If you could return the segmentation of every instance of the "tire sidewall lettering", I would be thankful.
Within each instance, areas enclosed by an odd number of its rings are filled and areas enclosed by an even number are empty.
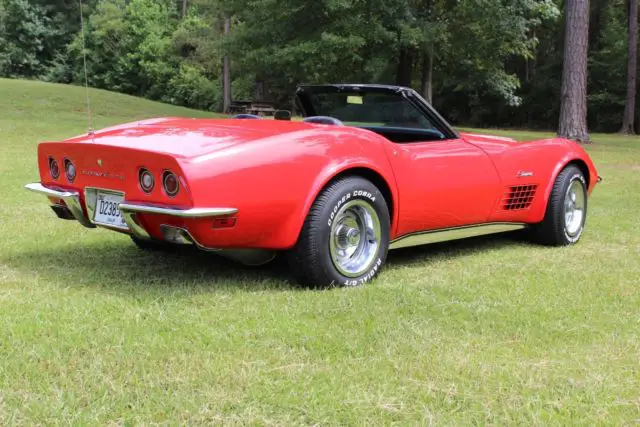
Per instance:
[[[337,200],[328,211],[328,218],[326,223],[328,227],[327,233],[329,234],[332,227],[341,208],[347,203],[356,200],[363,200],[370,204],[382,218],[380,208],[379,192],[356,187],[356,189],[350,189],[341,194]],[[358,287],[370,282],[377,276],[383,265],[387,249],[380,247],[377,256],[368,269],[360,276],[353,278],[344,276],[335,269],[335,275],[342,278],[334,281],[344,287]],[[332,266],[333,270],[336,267]]]
[[[363,285],[372,280],[376,275],[378,271],[382,264],[382,260],[379,256],[377,260],[373,265],[368,272],[361,277],[357,279],[350,279],[343,281],[343,285],[347,287],[355,287]]]
[[[352,196],[355,197],[367,198],[368,199],[373,203],[375,203],[376,197],[369,192],[362,190],[356,190],[352,192]]]
[[[570,185],[573,181],[578,180],[582,183],[586,190],[586,181],[582,174],[578,173],[574,173],[576,174],[572,175],[569,181],[569,183]]]
[[[352,194],[348,193],[344,195],[343,195],[341,199],[335,204],[331,211],[329,219],[327,223],[328,226],[331,227],[334,219],[341,206],[351,199],[351,195]]]
[[[343,195],[339,201],[334,205],[330,212],[329,218],[327,222],[327,226],[331,227],[334,219],[341,206],[353,198],[353,199],[357,198],[362,199],[368,199],[375,207],[376,196],[370,192],[365,190],[355,190],[347,193]]]
[[[564,235],[566,239],[569,243],[576,243],[580,238],[582,234],[584,229],[584,225],[586,218],[586,203],[585,206],[585,213],[582,222],[581,226],[578,232],[575,236],[570,236],[567,232],[567,225],[565,222],[563,229]],[[587,188],[586,181],[583,175],[579,173],[574,173],[568,181],[567,189],[571,186],[574,181],[579,181],[582,183],[585,194],[585,200],[586,198],[586,192]],[[563,215],[563,217],[563,223],[565,220]],[[567,190],[565,188],[565,195]],[[565,201],[563,198],[563,204]]]

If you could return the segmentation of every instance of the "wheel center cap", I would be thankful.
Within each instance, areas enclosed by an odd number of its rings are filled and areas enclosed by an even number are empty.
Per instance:
[[[340,248],[345,250],[357,247],[360,241],[360,230],[357,228],[343,225],[338,229],[337,236],[337,243]]]
[[[358,229],[352,228],[347,232],[347,241],[349,246],[356,246],[359,244],[360,238],[360,232]]]

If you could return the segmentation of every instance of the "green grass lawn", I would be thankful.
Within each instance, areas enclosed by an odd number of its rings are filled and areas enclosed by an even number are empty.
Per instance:
[[[403,424],[637,425],[640,415],[640,138],[593,135],[595,143],[588,148],[605,180],[590,199],[587,230],[578,246],[557,249],[531,245],[509,236],[490,237],[391,252],[387,266],[377,281],[363,288],[316,291],[296,289],[289,280],[286,266],[279,264],[259,269],[244,268],[213,256],[189,251],[172,255],[140,253],[126,236],[102,230],[85,230],[77,223],[55,219],[44,197],[23,191],[22,184],[37,181],[36,148],[38,141],[60,139],[87,131],[83,89],[32,82],[0,80],[0,175],[4,189],[0,209],[0,425],[64,425],[211,424]],[[149,116],[206,114],[101,91],[91,91],[95,128]],[[541,137],[539,133],[499,132],[522,139]]]

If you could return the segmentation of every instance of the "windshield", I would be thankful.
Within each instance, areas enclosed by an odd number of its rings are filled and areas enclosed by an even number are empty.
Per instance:
[[[413,90],[396,86],[341,84],[339,85],[301,85],[297,91],[297,102],[305,118],[315,117],[324,120],[328,117],[338,120],[347,126],[363,128],[376,133],[395,143],[424,142],[457,138],[457,135],[437,112]]]
[[[344,92],[328,92],[326,93],[308,93],[308,99],[314,110],[315,115],[335,117],[348,125],[362,127],[387,127],[421,129],[436,129],[425,115],[410,102],[400,94],[384,92],[354,93]]]

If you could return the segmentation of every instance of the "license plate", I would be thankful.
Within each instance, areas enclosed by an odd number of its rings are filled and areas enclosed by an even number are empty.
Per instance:
[[[103,225],[125,229],[129,229],[122,216],[118,205],[124,201],[124,195],[120,193],[98,192],[97,194],[94,219],[94,223],[101,225]]]

